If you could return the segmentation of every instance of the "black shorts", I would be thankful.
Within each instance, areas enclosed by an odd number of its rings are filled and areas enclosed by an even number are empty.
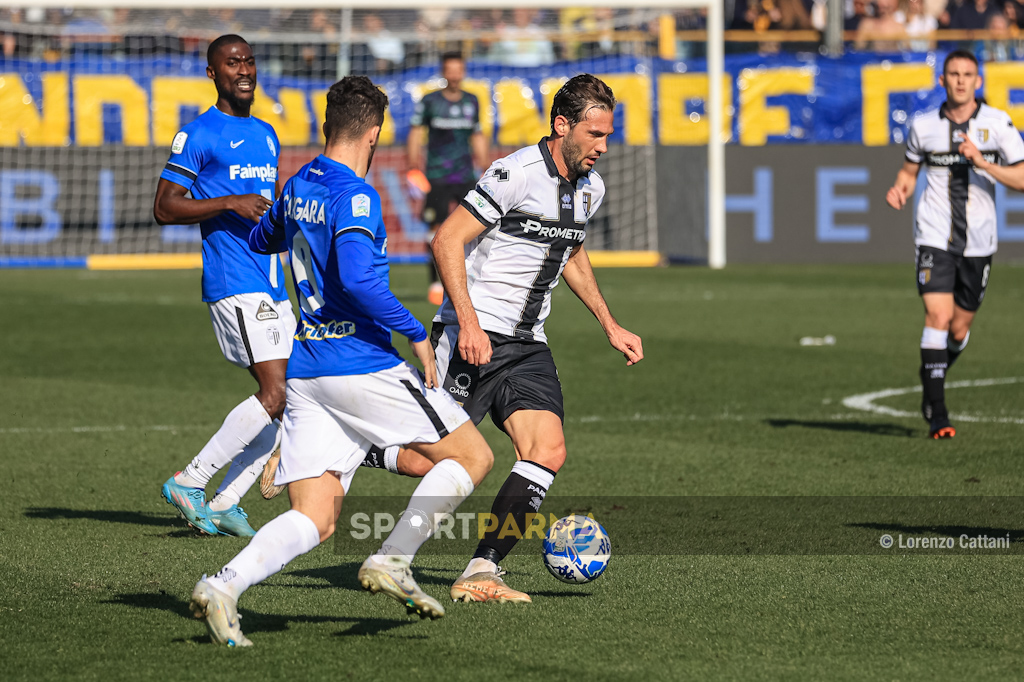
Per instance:
[[[431,188],[426,197],[422,215],[423,221],[432,227],[439,225],[450,215],[453,206],[458,205],[475,186],[475,180],[471,182],[450,184],[432,183]]]
[[[976,257],[968,257],[955,255],[943,250],[927,246],[918,246],[917,251],[917,279],[919,294],[932,293],[953,293],[955,304],[964,310],[975,311],[979,308],[984,298],[989,278],[992,256]]]
[[[462,359],[457,347],[458,326],[434,322],[430,339],[436,353],[444,390],[463,406],[474,423],[479,424],[488,412],[496,426],[504,432],[504,422],[517,410],[542,410],[554,413],[564,422],[563,398],[555,364],[549,348],[545,343],[517,338],[487,331],[492,347],[492,356],[490,362],[482,366],[471,365]]]

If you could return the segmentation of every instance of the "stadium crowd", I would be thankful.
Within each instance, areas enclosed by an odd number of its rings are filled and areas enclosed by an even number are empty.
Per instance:
[[[68,57],[142,55],[200,55],[212,35],[233,32],[249,36],[267,73],[311,77],[336,70],[343,30],[341,10],[305,9],[202,9],[154,10],[144,9],[68,10],[31,8],[0,8],[0,48],[4,57],[57,61]],[[539,66],[560,60],[624,55],[647,56],[657,55],[665,27],[662,10],[593,8],[460,10],[434,8],[417,10],[354,11],[351,19],[350,72],[358,74],[380,75],[435,62],[442,52],[457,49],[473,60],[512,66]],[[986,31],[983,40],[956,41],[956,47],[968,47],[990,62],[1024,56],[1020,30],[1024,25],[1024,7],[1016,0],[845,0],[844,34],[848,49],[884,52],[898,50],[922,51],[935,48],[934,30]],[[821,45],[827,22],[827,0],[724,0],[726,28],[728,52],[780,49],[815,50]],[[674,12],[674,29],[681,32],[676,54],[680,57],[702,56],[703,46],[685,32],[705,29],[704,11],[687,9]],[[771,33],[771,42],[743,40],[738,32],[766,33],[778,31],[818,31],[818,40]]]

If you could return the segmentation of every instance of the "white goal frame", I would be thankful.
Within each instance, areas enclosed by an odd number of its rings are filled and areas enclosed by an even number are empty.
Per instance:
[[[643,7],[667,9],[702,8],[707,9],[707,53],[708,97],[706,111],[709,127],[707,182],[708,265],[714,269],[724,268],[726,261],[725,189],[725,170],[724,139],[722,133],[723,109],[722,77],[724,73],[724,13],[722,0],[639,0]],[[281,7],[281,0],[28,0],[24,2],[16,0],[10,5],[49,8],[79,8],[92,9],[113,8],[158,9],[209,8],[213,6],[238,9],[273,9]],[[304,8],[349,9],[421,9],[430,4],[411,0],[296,0],[295,5]],[[592,7],[632,8],[639,4],[634,0],[557,0],[557,4],[550,0],[491,0],[489,7],[507,9],[517,8]],[[461,9],[480,9],[480,0],[438,0],[439,6]]]

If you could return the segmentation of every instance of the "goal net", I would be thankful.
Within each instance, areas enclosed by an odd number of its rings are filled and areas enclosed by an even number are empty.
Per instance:
[[[198,225],[156,225],[152,211],[155,188],[177,130],[215,103],[215,89],[206,75],[206,46],[219,35],[237,32],[251,44],[258,64],[258,88],[252,114],[272,124],[280,140],[279,173],[284,180],[321,151],[326,89],[344,74],[367,74],[389,95],[390,106],[369,180],[382,196],[392,258],[413,261],[424,259],[427,228],[421,217],[422,199],[408,188],[406,142],[415,105],[424,95],[441,86],[439,56],[455,50],[466,58],[467,76],[462,88],[478,96],[482,129],[494,159],[547,135],[549,105],[560,84],[576,73],[592,72],[610,84],[619,100],[610,152],[597,164],[608,188],[605,204],[589,225],[588,250],[657,252],[664,239],[678,240],[696,261],[709,257],[706,234],[716,235],[716,152],[709,148],[708,45],[697,32],[693,40],[676,40],[677,30],[703,30],[710,18],[702,0],[685,0],[678,6],[585,7],[579,4],[497,3],[486,9],[472,8],[467,0],[419,10],[388,2],[357,2],[355,7],[313,0],[285,3],[182,0],[103,4],[92,0],[37,0],[27,7],[0,9],[0,264],[22,266],[83,264],[89,256],[140,254],[196,254],[201,241]],[[694,79],[686,95],[676,91],[682,73]],[[665,144],[687,146],[686,153],[659,154]]]

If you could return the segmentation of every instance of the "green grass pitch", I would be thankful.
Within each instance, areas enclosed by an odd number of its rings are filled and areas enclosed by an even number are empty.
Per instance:
[[[185,605],[199,575],[216,570],[246,544],[243,539],[199,537],[190,532],[158,495],[161,482],[188,461],[255,382],[220,357],[199,292],[199,272],[0,271],[0,387],[3,493],[0,497],[0,645],[3,679],[354,679],[358,680],[1015,679],[1024,663],[1024,574],[1018,553],[871,552],[888,517],[869,508],[858,511],[859,526],[834,529],[852,548],[794,555],[765,552],[668,556],[614,555],[607,574],[587,586],[566,586],[549,577],[536,553],[516,553],[506,561],[510,584],[536,594],[534,605],[453,605],[437,623],[413,620],[394,602],[360,592],[354,576],[360,560],[319,547],[243,597],[241,625],[256,647],[245,651],[213,647]],[[915,386],[922,315],[909,266],[735,267],[719,272],[697,269],[601,270],[597,274],[615,315],[644,339],[646,360],[631,369],[608,346],[596,322],[564,286],[557,288],[548,331],[565,392],[568,460],[552,491],[564,495],[693,497],[699,496],[1018,496],[1024,488],[1024,382],[952,389],[947,396],[952,412],[970,415],[953,441],[929,442],[922,419],[854,411],[841,403],[848,395]],[[969,348],[951,373],[950,381],[1024,377],[1024,268],[997,263]],[[927,526],[961,526],[1024,534],[1024,518],[992,509],[1001,526],[952,506],[922,521]],[[443,598],[466,558],[430,555],[416,562],[416,577],[430,593]],[[421,320],[429,320],[422,267],[395,267],[392,287]],[[514,460],[509,442],[487,421],[482,428],[496,454],[495,470],[475,495],[492,497]],[[353,493],[406,496],[416,481],[362,469]],[[265,503],[254,489],[243,503],[256,527],[287,509],[286,498]],[[697,512],[685,530],[729,544],[713,521]],[[877,404],[916,414],[919,396],[910,393],[877,400]],[[801,531],[783,518],[767,530],[785,538]],[[834,346],[804,347],[799,338],[835,335]],[[654,514],[637,533],[658,531]]]

